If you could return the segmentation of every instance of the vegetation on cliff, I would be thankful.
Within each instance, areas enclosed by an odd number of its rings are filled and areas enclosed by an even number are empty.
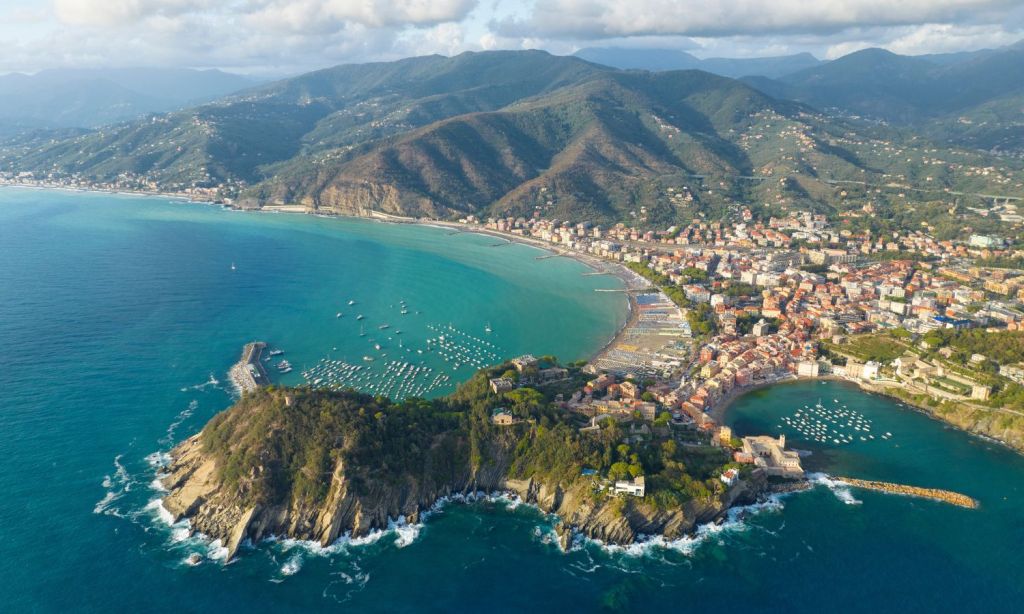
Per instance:
[[[669,516],[676,532],[695,522],[695,510],[721,510],[726,489],[718,476],[731,459],[720,449],[707,446],[680,445],[664,419],[645,424],[638,416],[631,426],[607,419],[597,431],[580,432],[588,420],[559,406],[554,397],[580,384],[585,377],[576,366],[570,368],[570,379],[544,388],[521,387],[499,395],[492,393],[487,380],[508,371],[510,364],[482,370],[448,397],[434,400],[409,399],[399,403],[353,391],[267,388],[245,395],[235,406],[213,418],[194,442],[182,443],[183,457],[198,444],[203,456],[194,466],[211,462],[214,490],[204,485],[200,497],[180,497],[178,515],[189,515],[208,501],[240,510],[230,517],[229,525],[249,526],[281,523],[279,511],[256,523],[243,510],[310,510],[332,505],[342,489],[349,501],[388,498],[387,492],[433,493],[433,497],[466,490],[504,488],[506,484],[523,484],[524,493],[571,517],[570,522],[593,522],[592,535],[613,539],[632,539],[633,530],[605,533],[609,526],[630,517],[643,518],[642,526],[654,531],[650,518]],[[648,482],[646,499],[613,496],[606,480],[629,479],[643,475]],[[304,533],[294,528],[302,523],[293,519],[282,529],[323,540],[332,537],[337,527]],[[516,417],[514,425],[494,425],[490,416],[499,407]],[[171,466],[172,474],[181,474],[171,492],[187,486],[192,469]],[[211,527],[204,530],[226,533],[228,529]],[[432,501],[415,500],[414,505],[422,507]],[[322,511],[305,516],[321,518]],[[409,513],[408,505],[398,511]]]

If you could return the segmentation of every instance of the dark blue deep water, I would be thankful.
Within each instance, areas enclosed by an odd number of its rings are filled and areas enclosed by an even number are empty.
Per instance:
[[[613,279],[581,275],[583,266],[561,258],[536,260],[537,251],[519,246],[493,248],[494,239],[427,228],[292,216],[243,214],[155,199],[3,189],[0,200],[0,611],[284,611],[306,609],[374,611],[720,611],[1019,611],[1024,597],[1024,461],[1019,455],[951,429],[886,399],[834,382],[785,385],[747,395],[730,410],[729,420],[740,434],[785,431],[795,446],[814,452],[805,462],[814,471],[960,490],[982,501],[978,510],[839,487],[822,477],[814,489],[739,512],[721,527],[702,529],[695,538],[621,551],[584,543],[562,554],[551,540],[551,521],[532,508],[499,500],[446,506],[420,526],[399,528],[362,543],[341,543],[325,550],[294,543],[260,544],[225,566],[213,547],[160,520],[152,461],[231,402],[224,375],[245,341],[261,338],[282,349],[297,368],[285,381],[298,384],[301,370],[325,358],[356,364],[370,351],[349,311],[363,313],[382,354],[406,354],[458,382],[474,370],[417,350],[447,325],[467,340],[486,339],[501,358],[529,351],[583,359],[607,341],[626,315],[622,295],[591,290],[617,287]],[[820,400],[825,407],[855,409],[880,438],[843,444],[806,440],[782,419]],[[403,330],[402,343],[375,328],[381,321]],[[193,551],[205,556],[195,568],[183,562]],[[395,312],[401,299],[411,307],[406,317]]]

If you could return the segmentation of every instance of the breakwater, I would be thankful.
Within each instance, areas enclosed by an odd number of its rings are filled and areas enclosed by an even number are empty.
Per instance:
[[[927,498],[975,510],[979,505],[978,501],[966,495],[941,489],[925,488],[886,482],[855,479],[846,477],[837,477],[836,479],[851,486],[889,493]]]
[[[244,345],[240,361],[233,366],[229,372],[231,380],[240,393],[250,392],[262,386],[270,384],[270,380],[260,361],[262,351],[267,347],[265,342],[254,342]]]

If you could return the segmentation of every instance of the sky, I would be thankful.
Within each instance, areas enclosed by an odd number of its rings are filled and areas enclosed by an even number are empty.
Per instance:
[[[564,55],[589,46],[665,48],[684,50],[700,57],[753,57],[808,52],[827,60],[867,47],[883,47],[901,54],[937,53],[998,47],[1024,39],[1024,0],[0,0],[0,72],[32,72],[55,67],[118,67],[141,66],[216,68],[251,74],[284,75],[344,63],[394,59],[435,53],[452,55],[466,51],[537,48]]]

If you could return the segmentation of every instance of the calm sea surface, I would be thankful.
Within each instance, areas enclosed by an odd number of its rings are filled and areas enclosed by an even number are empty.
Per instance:
[[[1024,597],[1024,458],[956,431],[891,402],[836,383],[785,385],[746,396],[728,416],[738,433],[785,432],[795,446],[814,453],[804,461],[814,471],[953,489],[980,499],[978,511],[838,487],[821,476],[815,489],[737,512],[729,522],[682,541],[620,551],[582,542],[565,555],[552,543],[551,520],[530,507],[499,500],[445,506],[421,526],[397,528],[360,543],[341,543],[326,550],[289,542],[259,545],[226,566],[210,557],[194,568],[184,562],[193,551],[216,558],[217,550],[160,520],[152,461],[232,402],[225,375],[245,342],[259,338],[286,352],[267,366],[282,382],[300,384],[304,374],[399,394],[442,394],[474,371],[476,362],[528,352],[583,359],[606,342],[626,317],[623,295],[592,290],[618,287],[612,278],[583,275],[585,266],[522,246],[493,247],[496,239],[429,228],[296,216],[247,214],[154,199],[0,188],[0,611],[273,611],[311,609],[374,611],[653,611],[717,609],[775,611],[1018,611]],[[395,365],[420,368],[414,378],[393,375]],[[286,357],[295,371],[279,377],[273,365]]]

